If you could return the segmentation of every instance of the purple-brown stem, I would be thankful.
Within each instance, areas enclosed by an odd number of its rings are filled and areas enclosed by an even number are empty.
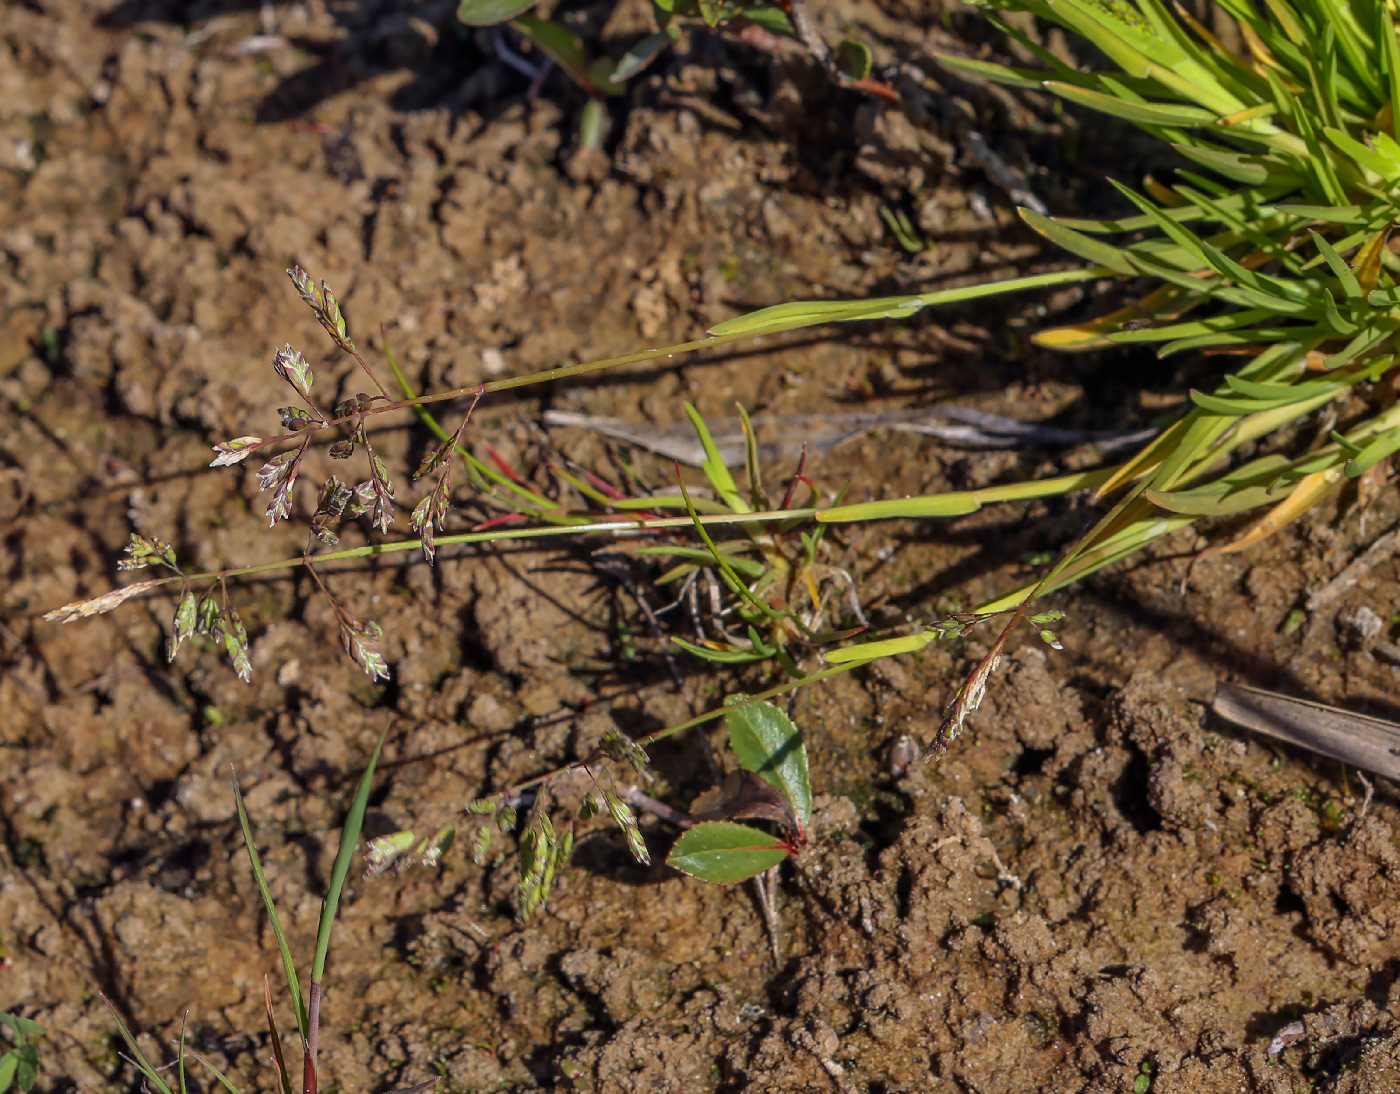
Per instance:
[[[317,1090],[316,1062],[319,1049],[319,1035],[321,988],[321,981],[312,979],[310,985],[307,1012],[308,1020],[308,1030],[304,1059],[303,1094],[316,1094]]]

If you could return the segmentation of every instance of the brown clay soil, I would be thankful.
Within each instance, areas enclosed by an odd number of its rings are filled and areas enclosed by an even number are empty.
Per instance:
[[[37,620],[42,611],[120,583],[114,564],[132,531],[169,539],[193,567],[248,564],[298,553],[303,531],[267,528],[251,472],[205,469],[213,441],[270,430],[286,391],[267,365],[273,346],[296,342],[337,397],[366,383],[330,348],[281,274],[294,261],[331,282],[371,360],[379,359],[381,320],[415,384],[432,389],[683,339],[744,308],[799,297],[883,294],[1054,266],[938,119],[927,129],[824,84],[803,58],[697,35],[611,104],[610,168],[573,155],[580,102],[555,75],[537,94],[440,0],[269,5],[233,0],[11,0],[0,12],[0,1003],[43,1024],[41,1090],[135,1090],[99,990],[162,1062],[187,1012],[190,1041],[247,1089],[273,1090],[262,983],[270,974],[289,1030],[274,943],[240,843],[228,782],[236,766],[295,952],[307,960],[344,806],[379,732],[391,730],[368,822],[377,831],[440,823],[471,798],[570,760],[615,724],[636,735],[778,678],[728,675],[683,660],[680,693],[626,590],[583,550],[444,551],[436,570],[399,560],[330,575],[347,607],[384,625],[391,683],[375,687],[339,652],[331,609],[303,576],[230,587],[252,635],[253,684],[245,687],[209,643],[192,642],[169,667],[161,645],[173,603],[160,597],[66,627]],[[1384,784],[1363,817],[1355,774],[1215,722],[1203,706],[1221,679],[1392,714],[1396,675],[1346,623],[1363,604],[1388,617],[1400,572],[1386,561],[1332,605],[1284,628],[1304,597],[1400,516],[1391,490],[1363,507],[1348,494],[1250,552],[1189,563],[1191,552],[1234,528],[1191,529],[1063,597],[1065,653],[1020,645],[965,734],[940,764],[890,765],[896,740],[929,741],[944,704],[989,637],[978,634],[800,692],[792,708],[811,751],[822,840],[781,878],[779,959],[748,889],[708,888],[659,864],[675,831],[644,818],[655,867],[634,865],[615,829],[588,829],[547,910],[519,926],[514,854],[477,866],[459,847],[438,871],[350,884],[332,951],[324,1020],[323,1090],[376,1092],[440,1076],[439,1091],[1110,1092],[1149,1084],[1154,1092],[1400,1091],[1398,803]],[[561,457],[612,474],[607,448],[580,431],[540,429],[547,407],[674,424],[689,398],[708,416],[902,408],[941,399],[1074,427],[1134,429],[1175,404],[1207,361],[1163,366],[1126,354],[1054,358],[1028,343],[1038,323],[1092,314],[1094,291],[1069,290],[537,388],[484,402],[469,435],[551,491]],[[951,522],[870,528],[847,553],[865,601],[881,626],[968,605],[1026,579],[1035,556],[1069,540],[1093,515],[1077,500],[993,509]],[[960,88],[988,138],[1059,213],[1100,206],[1108,169],[1132,177],[1150,166],[1127,134],[1063,118],[1041,101]],[[849,481],[855,498],[960,488],[1091,464],[1092,450],[979,451],[905,433],[878,433],[835,448],[808,469],[827,488]],[[829,38],[853,29],[876,43],[877,62],[916,61],[946,33],[985,40],[974,15],[883,1],[816,5]],[[698,733],[656,747],[654,795],[683,807],[711,781]],[[396,476],[425,450],[407,414],[374,434]],[[644,4],[584,11],[605,41],[624,43],[646,22]],[[907,209],[931,245],[910,259],[880,221],[881,201]],[[1269,1040],[1300,1018],[1304,1035],[1272,1057]],[[637,454],[639,472],[664,485],[669,464]]]

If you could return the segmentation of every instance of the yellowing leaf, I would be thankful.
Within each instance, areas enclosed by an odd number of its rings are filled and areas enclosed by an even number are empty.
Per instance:
[[[1364,292],[1369,293],[1377,287],[1381,264],[1381,260],[1388,230],[1384,228],[1374,233],[1358,251],[1353,262],[1353,271]]]
[[[1304,476],[1288,497],[1233,541],[1217,547],[1211,547],[1200,553],[1202,557],[1220,554],[1238,553],[1282,529],[1317,504],[1338,487],[1344,477],[1341,468],[1332,468]]]

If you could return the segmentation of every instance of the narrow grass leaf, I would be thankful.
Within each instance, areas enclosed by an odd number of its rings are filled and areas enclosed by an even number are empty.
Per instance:
[[[830,664],[840,664],[861,663],[881,658],[914,652],[923,648],[937,637],[936,632],[926,631],[918,634],[857,644],[826,652],[824,656],[825,661]]]
[[[1345,464],[1345,472],[1348,478],[1356,478],[1376,464],[1400,450],[1400,429],[1392,429],[1376,438],[1366,445],[1352,458]]]
[[[816,519],[823,523],[840,523],[882,519],[938,517],[952,517],[976,512],[982,505],[973,491],[953,491],[942,494],[877,501],[830,507],[817,512]]]
[[[177,1050],[177,1081],[180,1094],[187,1094],[185,1065],[186,1049],[186,1039],[188,1012],[187,1010],[182,1018]],[[27,1090],[30,1084],[21,1083],[22,1088]]]
[[[1279,504],[1236,539],[1224,545],[1210,547],[1201,553],[1201,557],[1220,554],[1238,553],[1281,530],[1321,501],[1339,486],[1343,478],[1341,469],[1331,469],[1314,473],[1303,478],[1286,499]]]
[[[1389,10],[1383,5],[1378,5],[1380,9],[1380,34],[1382,65],[1386,79],[1386,101],[1391,110],[1390,119],[1391,135],[1400,139],[1400,42],[1397,38],[1396,28]]]
[[[364,772],[346,817],[331,875],[330,886],[323,904],[311,974],[313,983],[322,982],[334,922],[341,894],[355,852],[368,803],[374,771],[379,759],[387,730],[379,738]]]
[[[704,660],[724,664],[751,664],[766,660],[774,654],[772,650],[740,649],[721,649],[694,643],[672,634],[669,641],[687,652]]]
[[[1360,284],[1350,267],[1321,235],[1309,228],[1309,233],[1314,243],[1341,285],[1347,299],[1358,300],[1363,298],[1364,294]]]
[[[755,596],[748,586],[734,571],[726,558],[719,550],[700,518],[680,477],[680,468],[677,462],[676,467],[677,479],[693,525],[709,552],[711,558],[734,592],[769,618],[784,617],[785,613],[776,612],[772,607]]]
[[[109,1011],[118,1028],[119,1033],[132,1055],[132,1063],[160,1094],[174,1094],[171,1088],[164,1080],[142,1052],[134,1037],[122,1020],[115,1007],[105,993],[99,992],[97,994]]]
[[[686,401],[684,408],[707,456],[701,467],[718,495],[731,510],[737,513],[746,513],[752,511],[743,498],[719,451],[706,423],[693,405]]]
[[[673,545],[659,545],[635,548],[631,553],[639,555],[651,555],[692,561],[707,564],[713,562],[713,555],[705,549]],[[752,579],[760,578],[767,572],[767,568],[763,563],[736,555],[731,549],[720,552],[728,564],[739,574]],[[735,549],[743,549],[748,544],[739,544]]]
[[[1060,81],[1045,81],[1044,88],[1065,99],[1103,114],[1120,118],[1145,127],[1194,128],[1213,124],[1221,115],[1209,110],[1178,104],[1144,102],[1140,103],[1129,102],[1104,93],[1079,87]]]
[[[241,1090],[221,1071],[206,1057],[192,1050],[189,1055],[207,1069],[229,1094],[242,1094]]]
[[[1026,208],[1019,208],[1018,213],[1030,227],[1058,246],[1083,259],[1095,263],[1123,276],[1130,276],[1135,272],[1124,251],[1101,242],[1051,219]]]
[[[942,67],[959,74],[1025,90],[1041,90],[1045,77],[1045,72],[1032,69],[1023,69],[943,54],[935,54],[933,59]]]
[[[289,993],[292,999],[298,1029],[304,1042],[308,1034],[308,1021],[306,1007],[291,951],[262,868],[236,775],[233,780],[236,807],[244,841],[258,889],[262,897],[277,944]]]

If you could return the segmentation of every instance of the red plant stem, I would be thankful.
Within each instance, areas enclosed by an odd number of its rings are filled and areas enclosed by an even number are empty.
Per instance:
[[[783,501],[779,508],[786,509],[790,507],[798,481],[805,481],[804,474],[807,457],[807,446],[804,441],[795,473],[786,490]]]
[[[321,982],[313,979],[310,984],[308,1004],[308,1027],[307,1042],[304,1054],[304,1064],[303,1087],[304,1094],[317,1094],[316,1060],[318,1055],[321,991]]]

